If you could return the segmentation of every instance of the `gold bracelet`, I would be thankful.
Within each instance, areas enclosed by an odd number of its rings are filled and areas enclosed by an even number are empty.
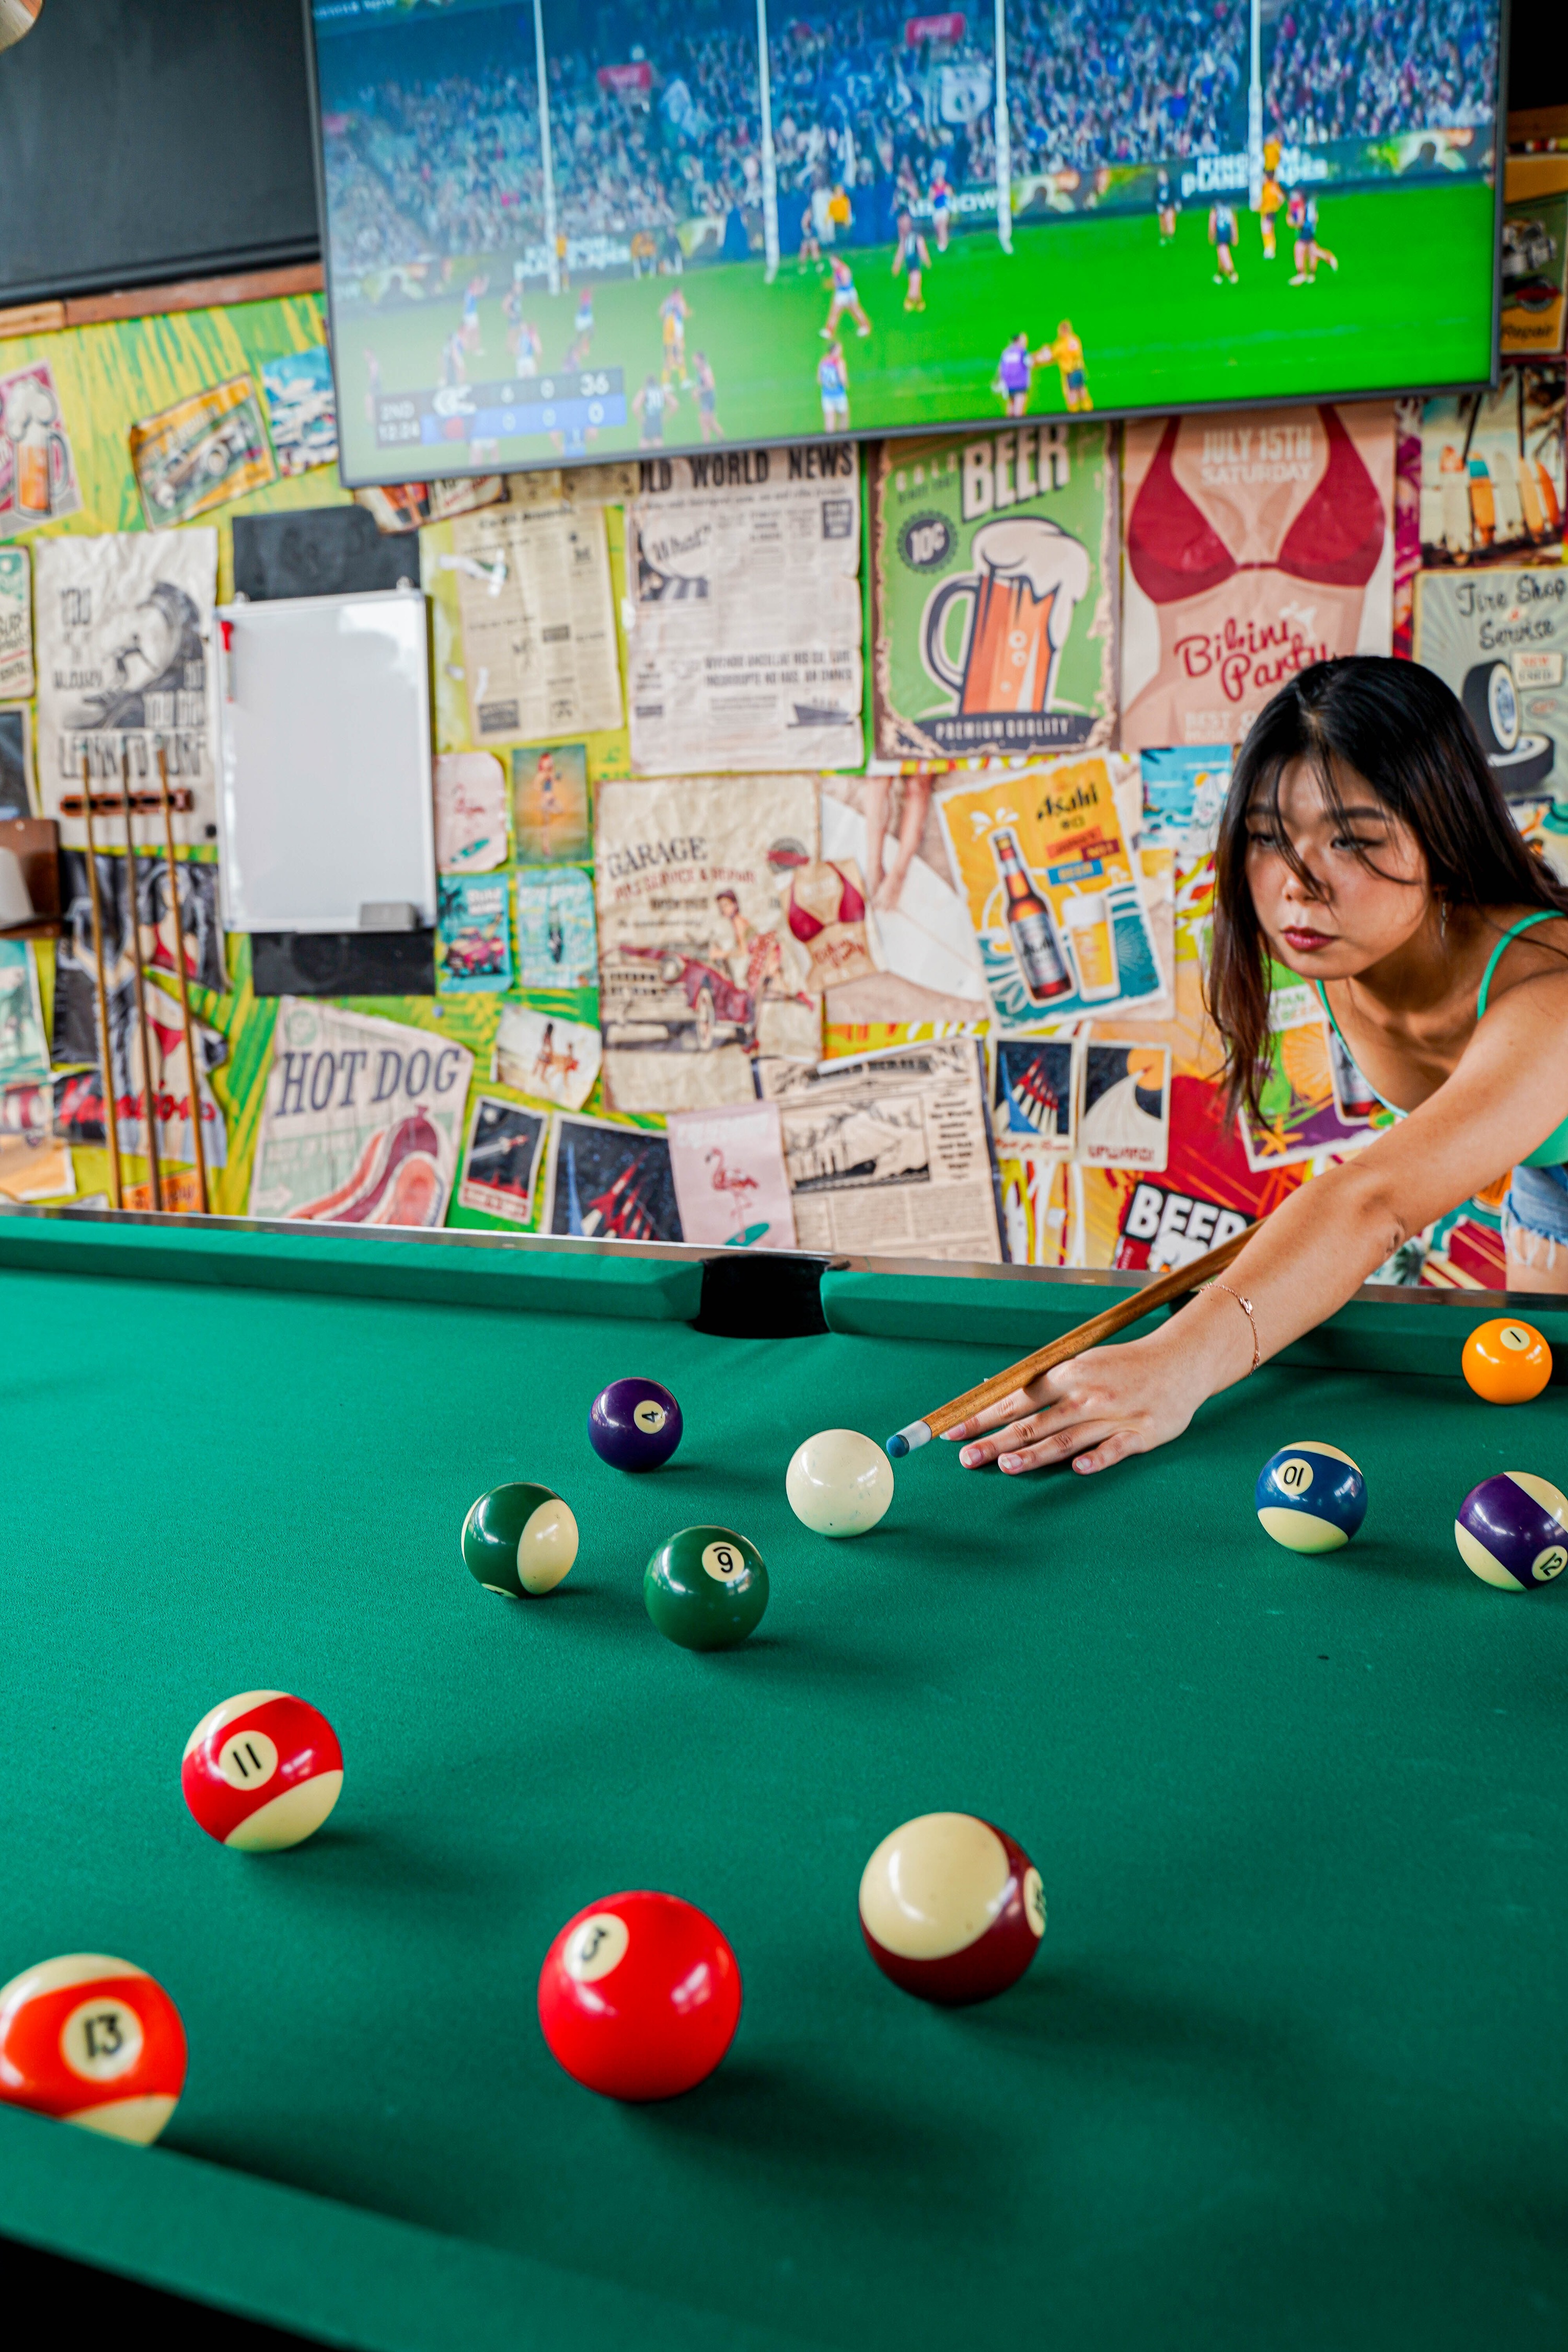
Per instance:
[[[1234,1298],[1247,1317],[1253,1347],[1253,1360],[1246,1377],[1250,1377],[1258,1368],[1260,1361],[1260,1351],[1252,1301],[1222,1282],[1215,1280],[1198,1286],[1200,1290],[1219,1289]]]

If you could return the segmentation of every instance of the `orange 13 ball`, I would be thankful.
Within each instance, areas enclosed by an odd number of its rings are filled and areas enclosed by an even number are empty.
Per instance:
[[[1468,1385],[1478,1394],[1494,1403],[1515,1403],[1534,1399],[1550,1381],[1552,1360],[1550,1347],[1541,1333],[1526,1322],[1500,1318],[1480,1325],[1470,1335],[1463,1349],[1462,1369]]]

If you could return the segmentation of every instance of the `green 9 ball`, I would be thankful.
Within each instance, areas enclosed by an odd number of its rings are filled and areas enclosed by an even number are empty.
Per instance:
[[[689,1650],[707,1651],[736,1646],[755,1629],[768,1603],[768,1577],[763,1561],[753,1545],[729,1528],[700,1525],[679,1531],[665,1541],[648,1560],[644,1578],[644,1601],[654,1626],[668,1639]]]

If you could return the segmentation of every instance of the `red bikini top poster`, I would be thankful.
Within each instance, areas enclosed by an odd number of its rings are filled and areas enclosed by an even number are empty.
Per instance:
[[[1380,403],[1267,409],[1130,423],[1123,444],[1123,503],[1126,523],[1121,648],[1122,749],[1238,743],[1273,692],[1313,661],[1349,653],[1388,654],[1392,646],[1394,406]]]

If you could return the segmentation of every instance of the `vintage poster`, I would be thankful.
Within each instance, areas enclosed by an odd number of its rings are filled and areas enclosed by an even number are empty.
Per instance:
[[[544,870],[520,869],[516,877],[516,985],[522,991],[596,988],[598,978],[593,876],[577,867],[565,866]]]
[[[992,1129],[998,1158],[1070,1154],[1075,1141],[1075,1117],[1079,1097],[1078,1065],[1081,1051],[1070,1038],[994,1037],[990,1045],[990,1093]]]
[[[508,850],[507,780],[500,760],[493,753],[481,751],[438,753],[432,761],[437,862],[441,873],[488,873],[506,863]]]
[[[880,968],[877,935],[861,870],[854,858],[823,859],[792,869],[778,879],[777,891],[789,936],[805,964],[802,985],[812,995],[873,977]]]
[[[323,345],[288,354],[263,363],[261,375],[272,445],[281,474],[287,478],[338,461],[338,437],[334,390],[330,354]]]
[[[216,677],[211,655],[218,533],[205,525],[191,530],[42,539],[34,548],[37,670],[37,779],[42,814],[58,818],[62,796],[80,793],[84,757],[108,789],[120,790],[122,754],[129,757],[132,792],[157,790],[156,749],[163,747],[171,788],[194,795],[194,813],[176,816],[176,838],[203,839],[216,819],[214,749],[216,738]],[[86,838],[79,816],[64,823],[63,837],[77,845]]]
[[[1277,688],[1315,661],[1350,653],[1389,654],[1392,631],[1394,427],[1392,404],[1367,402],[1136,420],[1124,428],[1122,475],[1125,550],[1121,649],[1122,748],[1237,744]]]
[[[880,967],[877,973],[832,985],[825,1003],[829,1024],[976,1021],[989,1010],[979,958],[964,902],[958,892],[929,773],[823,778],[819,804],[823,858],[880,878],[872,891],[870,914]]]
[[[1162,1171],[1167,1161],[1170,1106],[1171,1056],[1168,1046],[1098,1043],[1090,1040],[1084,1049],[1075,1156],[1081,1165]]]
[[[672,774],[689,769],[747,771],[858,766],[862,759],[862,619],[859,583],[860,496],[857,446],[846,443],[658,459],[643,467],[641,496],[626,509],[627,564],[632,606],[627,648],[632,764],[638,774]]]
[[[35,689],[30,562],[27,551],[21,547],[0,547],[0,699],[30,698]]]
[[[628,1125],[558,1114],[552,1120],[542,1230],[554,1234],[637,1242],[680,1242],[683,1236],[666,1135]]]
[[[984,1045],[962,1037],[912,1045],[813,1066],[772,1060],[758,1066],[763,1096],[779,1105],[797,1243],[805,1250],[1000,1263],[1002,1253],[986,1112]]]
[[[759,1051],[816,1060],[820,1050],[821,1003],[808,992],[809,963],[793,935],[779,894],[779,884],[816,861],[817,797],[814,780],[804,775],[607,783],[599,793],[595,855],[601,1018],[608,1092],[617,1111],[666,1111],[753,1099],[751,1057]]]
[[[1568,490],[1564,477],[1564,365],[1510,366],[1495,391],[1428,400],[1423,404],[1421,431],[1420,560],[1426,568],[1561,562]]]
[[[1444,678],[1464,705],[1500,788],[1511,801],[1568,797],[1568,566],[1505,568],[1468,572],[1423,572],[1416,583],[1415,657]]]
[[[30,791],[29,709],[26,705],[0,709],[0,819],[27,818],[35,814]]]
[[[1116,726],[1117,489],[1111,427],[1055,422],[1011,425],[992,434],[931,441],[889,440],[881,444],[871,493],[875,748],[879,760],[1023,756],[1110,743]]]
[[[49,1067],[48,1045],[44,1025],[34,949],[29,941],[0,938],[0,1090],[21,1086],[40,1085],[47,1078]]]
[[[1070,1236],[1068,1166],[1061,1155],[999,1155],[998,1170],[1005,1254],[1009,1264],[1055,1266],[1068,1264]]]
[[[1103,755],[1092,754],[951,787],[939,796],[939,809],[976,940],[994,1014],[1002,1030],[1029,1028],[1089,1013],[1101,1014],[1160,997],[1163,986],[1138,866],[1122,835],[1110,765]]]
[[[350,1013],[322,1003],[286,997],[280,1000],[250,1193],[250,1211],[258,1217],[432,1228],[441,1225],[456,1175],[472,1055],[445,1037],[378,1018]]]
[[[68,1145],[51,1121],[51,1089],[47,1086],[36,1085],[0,1091],[0,1198],[21,1202],[73,1197],[77,1190],[74,1168]]]
[[[149,530],[157,530],[183,523],[275,480],[278,469],[268,437],[255,381],[247,374],[190,395],[157,415],[132,425],[129,436],[131,458]]]
[[[605,525],[602,510],[547,509],[528,512],[507,503],[465,516],[453,526],[454,553],[438,560],[456,572],[462,638],[462,658],[472,739],[476,744],[538,740],[560,732],[584,732],[620,726],[622,709]]]
[[[592,813],[585,744],[574,742],[516,750],[511,754],[513,828],[518,865],[547,865],[562,862],[589,862],[593,856]]]
[[[507,876],[437,877],[437,987],[443,993],[503,993],[513,984],[510,929],[510,888]]]
[[[544,1098],[569,1110],[580,1110],[591,1093],[601,1066],[601,1041],[598,1028],[542,1013],[528,1006],[509,1004],[503,1008],[494,1049],[493,1074],[495,1080],[522,1093]]]
[[[1568,154],[1510,156],[1505,164],[1505,199],[1501,249],[1500,354],[1506,360],[1554,356],[1563,354],[1568,299]]]
[[[492,1215],[521,1227],[531,1223],[536,1173],[549,1116],[497,1097],[480,1095],[476,1097],[464,1155],[458,1199],[459,1207]]]
[[[0,378],[0,537],[10,537],[66,518],[81,508],[81,494],[76,463],[49,363],[39,361]]]
[[[757,1102],[674,1114],[668,1119],[668,1136],[674,1182],[684,1236],[689,1243],[750,1248],[790,1249],[795,1245],[795,1229],[784,1159],[781,1115],[777,1103]]]
[[[1143,803],[1143,840],[1147,843],[1170,843],[1187,860],[1205,855],[1215,846],[1218,822],[1229,787],[1232,749],[1227,745],[1196,747],[1148,749],[1141,756]]]
[[[1391,651],[1394,658],[1412,659],[1415,579],[1421,567],[1422,424],[1425,401],[1408,397],[1394,402],[1394,549]]]

